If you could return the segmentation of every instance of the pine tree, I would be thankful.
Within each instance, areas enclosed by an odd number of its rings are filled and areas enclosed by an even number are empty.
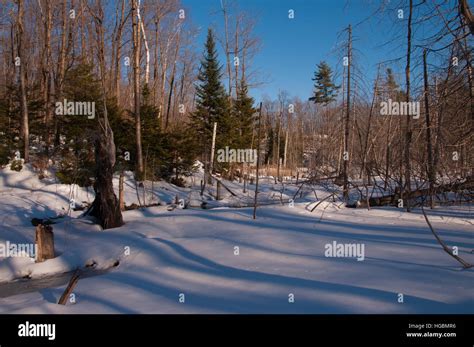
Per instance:
[[[96,164],[94,154],[94,149],[91,145],[94,141],[94,132],[97,128],[97,119],[92,120],[82,116],[70,116],[60,115],[55,109],[59,130],[57,135],[63,140],[56,149],[61,158],[59,162],[58,170],[56,174],[60,182],[66,184],[77,184],[80,186],[92,186]],[[86,102],[91,102],[96,105],[95,110],[96,114],[102,113],[104,108],[100,95],[100,84],[97,77],[93,71],[93,66],[89,64],[79,64],[68,71],[65,76],[63,87],[63,98],[70,101],[79,100]],[[58,100],[60,103],[64,100]]]
[[[400,90],[400,86],[398,84],[396,80],[392,69],[387,67],[385,81],[383,87],[387,95],[384,97],[389,98],[390,98],[397,101],[402,101],[405,99],[405,95],[404,91]]]
[[[340,87],[335,85],[332,80],[332,71],[329,65],[324,61],[317,65],[317,70],[314,75],[313,81],[315,81],[314,88],[313,96],[308,99],[317,104],[321,104],[326,105],[336,99],[337,92]]]
[[[235,123],[235,138],[233,142],[235,148],[250,148],[251,145],[253,128],[255,122],[255,118],[254,99],[248,95],[248,88],[244,79],[242,79],[239,86],[239,90],[237,92],[237,97],[233,105],[233,123]]]
[[[394,76],[393,71],[391,68],[387,68],[386,73],[386,83],[387,87],[391,90],[398,90],[399,88]]]
[[[201,144],[206,156],[210,149],[212,137],[213,125],[214,121],[218,123],[217,133],[216,148],[229,144],[229,136],[231,129],[231,118],[229,112],[228,98],[224,87],[221,81],[222,74],[218,59],[213,32],[209,28],[205,48],[205,52],[199,69],[198,80],[198,84],[196,87],[196,110],[191,117],[193,126],[197,132],[202,142]]]
[[[142,142],[144,153],[144,167],[147,174],[147,179],[164,179],[181,186],[184,186],[184,182],[180,176],[182,175],[186,176],[192,172],[195,159],[198,154],[197,149],[195,136],[190,133],[188,126],[169,127],[165,133],[161,127],[161,122],[157,121],[156,116],[158,109],[151,103],[150,96],[150,90],[146,84],[142,90],[140,111],[141,109],[141,126],[144,131],[142,137]]]

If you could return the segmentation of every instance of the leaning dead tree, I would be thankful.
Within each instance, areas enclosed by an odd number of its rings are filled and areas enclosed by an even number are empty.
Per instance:
[[[124,225],[119,202],[114,192],[112,178],[113,180],[114,167],[116,159],[116,150],[112,128],[109,123],[106,103],[105,60],[104,27],[103,29],[104,15],[102,7],[99,2],[94,11],[90,11],[95,23],[97,50],[97,55],[99,63],[99,68],[102,93],[103,111],[103,117],[98,119],[100,129],[95,139],[96,180],[94,184],[95,198],[87,214],[96,217],[100,225],[105,229],[119,227]]]
[[[424,209],[422,204],[422,211],[427,224],[438,243],[442,246],[443,250],[460,263],[462,264],[465,269],[473,267],[473,265],[467,262],[454,253],[439,236],[434,229],[430,222]]]

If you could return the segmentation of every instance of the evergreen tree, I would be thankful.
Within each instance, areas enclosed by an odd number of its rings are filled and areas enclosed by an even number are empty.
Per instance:
[[[60,142],[58,147],[60,159],[58,170],[56,174],[61,183],[67,184],[71,184],[75,183],[81,186],[92,186],[95,168],[95,163],[93,143],[94,139],[93,134],[97,126],[97,119],[89,119],[86,117],[78,115],[60,115],[55,109],[55,116],[58,123],[59,130],[58,134]],[[100,95],[100,84],[90,64],[79,64],[68,71],[65,76],[64,85],[64,99],[70,101],[91,102],[95,103],[96,118],[98,113],[103,112],[103,106]],[[58,100],[59,103],[64,100]]]
[[[184,186],[184,182],[180,176],[180,175],[187,176],[191,175],[194,169],[195,158],[198,154],[199,147],[196,144],[196,140],[192,133],[191,128],[186,126],[179,126],[166,133],[167,147],[166,149],[167,153],[167,159],[166,172],[171,183],[180,186]]]
[[[164,149],[166,146],[166,140],[164,134],[162,134],[161,123],[157,120],[158,108],[150,102],[150,92],[147,85],[144,85],[142,92],[140,109],[142,136],[142,144],[145,170],[147,174],[147,180],[152,178],[151,172],[152,173],[154,169],[153,178],[163,177],[159,169],[167,160],[168,153]]]
[[[192,171],[194,162],[197,155],[197,149],[195,137],[189,130],[188,126],[181,126],[174,128],[168,128],[166,132],[161,128],[161,124],[156,117],[158,110],[150,101],[150,92],[148,86],[145,85],[142,92],[141,103],[141,126],[143,130],[142,137],[142,143],[144,154],[144,164],[147,175],[147,179],[164,179],[181,186],[185,185],[180,175],[189,175]]]
[[[383,84],[383,88],[385,93],[385,98],[391,98],[394,100],[398,101],[402,101],[406,98],[405,96],[405,92],[401,90],[396,80],[392,69],[391,68],[387,68],[386,73],[385,80]]]
[[[272,157],[273,157],[274,152],[275,132],[271,123],[267,122],[266,127],[268,130],[266,136],[266,150],[265,157],[264,161],[266,165],[269,165]]]
[[[9,125],[10,118],[8,112],[8,107],[6,98],[0,98],[0,130],[0,148],[0,168],[8,163],[13,156],[13,132]]]
[[[81,186],[93,186],[96,167],[94,148],[95,134],[98,126],[96,118],[105,111],[100,90],[100,83],[93,70],[92,65],[81,63],[68,70],[65,76],[63,97],[69,101],[91,102],[95,104],[95,115],[94,119],[79,115],[55,115],[59,130],[59,144],[56,148],[58,160],[58,170],[56,174],[60,182],[67,184],[75,183]],[[134,148],[129,129],[133,124],[124,117],[115,99],[107,99],[107,106],[108,118],[112,128],[117,149],[117,155],[120,156],[124,152]]]
[[[218,129],[216,143],[216,149],[229,144],[231,127],[231,118],[229,112],[229,108],[228,97],[221,81],[222,74],[218,59],[213,32],[209,28],[205,48],[205,52],[199,69],[198,80],[198,84],[196,87],[196,110],[191,116],[193,128],[198,132],[205,155],[207,157],[211,145],[213,126],[214,121],[218,123]]]
[[[234,147],[243,149],[252,147],[251,146],[253,128],[255,121],[255,113],[256,111],[253,106],[254,102],[253,98],[248,95],[248,88],[244,79],[242,79],[239,86],[239,90],[237,92],[237,97],[233,105],[233,114],[234,112],[233,122],[235,125],[235,138],[233,142]]]
[[[398,90],[399,88],[399,87],[395,79],[393,72],[391,68],[387,68],[386,73],[386,84],[390,91],[391,90]]]
[[[332,78],[332,71],[329,65],[324,61],[317,65],[317,70],[314,75],[313,81],[315,81],[314,88],[313,96],[308,99],[317,104],[321,104],[326,105],[336,99],[337,93],[340,86],[336,86],[333,82]]]

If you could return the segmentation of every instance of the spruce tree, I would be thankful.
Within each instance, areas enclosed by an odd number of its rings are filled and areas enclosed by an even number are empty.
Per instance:
[[[324,61],[323,61],[318,64],[317,69],[312,80],[315,82],[313,96],[308,99],[317,104],[321,104],[326,105],[335,100],[337,95],[338,89],[341,87],[334,85],[332,78],[332,71],[329,65]]]
[[[66,184],[77,184],[80,186],[92,186],[94,181],[94,174],[96,166],[93,146],[94,140],[94,133],[97,128],[97,115],[103,112],[104,107],[100,94],[100,84],[98,79],[93,70],[93,66],[89,64],[83,64],[81,63],[67,71],[63,85],[63,96],[65,100],[72,101],[91,102],[95,104],[96,119],[88,119],[88,117],[77,115],[62,115],[55,111],[55,118],[58,124],[58,140],[59,144],[56,148],[60,157],[58,170],[56,175],[60,182]],[[63,100],[58,100],[58,102],[63,102]]]
[[[196,111],[191,115],[192,125],[200,137],[202,149],[204,150],[205,158],[207,158],[210,150],[212,138],[213,126],[214,121],[218,123],[216,145],[216,149],[228,145],[230,141],[231,121],[228,99],[225,89],[221,81],[222,74],[218,59],[213,32],[209,28],[205,45],[204,57],[201,61],[198,76],[198,84],[196,87]]]
[[[250,148],[251,145],[253,128],[255,121],[255,115],[254,102],[253,98],[248,95],[248,88],[244,79],[242,79],[237,92],[237,97],[233,105],[233,122],[235,125],[235,138],[233,142],[235,147],[243,149]]]
[[[406,99],[405,92],[401,90],[400,91],[400,87],[397,82],[392,69],[391,68],[387,68],[386,73],[385,80],[383,83],[383,88],[386,94],[385,98],[390,98],[397,101],[402,101]]]

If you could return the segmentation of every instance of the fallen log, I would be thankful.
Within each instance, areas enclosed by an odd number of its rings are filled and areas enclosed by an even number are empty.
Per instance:
[[[439,193],[450,192],[457,192],[465,190],[474,190],[474,179],[469,177],[462,182],[457,181],[457,182],[441,185],[436,186],[433,193],[435,195]],[[369,202],[370,206],[385,206],[392,205],[396,206],[398,203],[398,201],[401,197],[399,193],[399,189],[396,189],[394,194],[377,197],[370,197]],[[431,194],[429,188],[425,189],[418,189],[411,192],[408,198],[413,199],[428,196]],[[364,196],[362,196],[360,201],[353,205],[347,207],[367,207],[367,198]],[[406,194],[403,199],[407,199]]]

